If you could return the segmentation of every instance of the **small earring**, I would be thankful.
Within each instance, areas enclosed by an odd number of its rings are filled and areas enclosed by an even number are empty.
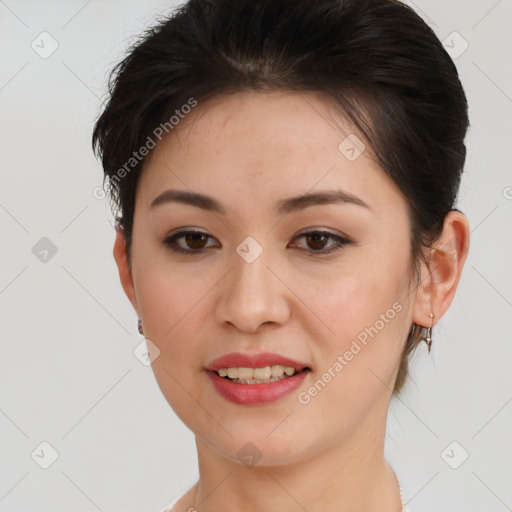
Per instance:
[[[431,319],[431,324],[427,329],[427,335],[422,337],[422,340],[425,341],[428,347],[428,353],[430,354],[432,342],[432,325],[434,316],[432,312],[430,315]]]
[[[139,317],[138,322],[138,332],[142,335],[144,334],[143,331],[141,320]]]

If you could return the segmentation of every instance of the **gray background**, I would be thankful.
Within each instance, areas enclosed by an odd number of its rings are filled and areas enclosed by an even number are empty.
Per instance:
[[[91,129],[105,93],[106,75],[136,34],[151,24],[155,15],[169,13],[174,4],[168,1],[0,0],[0,162],[1,166],[0,221],[2,239],[0,269],[1,344],[0,367],[0,511],[157,511],[185,492],[198,478],[194,438],[163,399],[152,372],[132,354],[142,340],[136,329],[136,317],[121,288],[112,254],[114,231],[107,201],[97,195],[103,173],[90,148]],[[468,137],[468,157],[458,205],[471,224],[471,249],[453,304],[434,329],[434,345],[430,357],[423,343],[412,359],[411,378],[400,398],[392,400],[385,453],[397,473],[412,511],[497,512],[512,510],[512,321],[512,239],[511,64],[512,0],[445,1],[419,0],[410,3],[456,53],[468,48],[455,58],[470,104],[471,128]],[[51,50],[52,38],[59,47],[45,59],[39,53]],[[52,462],[52,451],[47,442],[59,455],[46,470],[40,466]]]

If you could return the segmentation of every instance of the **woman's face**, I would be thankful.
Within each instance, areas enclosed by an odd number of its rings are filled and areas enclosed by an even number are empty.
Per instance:
[[[197,437],[222,456],[237,460],[249,451],[265,466],[300,461],[344,441],[374,437],[376,429],[384,428],[385,418],[404,343],[412,321],[415,293],[410,293],[409,224],[406,201],[393,183],[355,140],[350,125],[339,118],[333,123],[333,107],[316,94],[244,92],[199,103],[152,152],[138,184],[133,228],[132,267],[133,290],[124,286],[143,323],[144,335],[161,351],[152,364],[159,387],[175,412]],[[243,384],[230,382],[206,369],[216,358],[236,352],[251,355],[270,353],[288,358],[310,368],[296,377],[270,384]],[[295,201],[280,209],[286,199],[305,194],[342,192],[358,199],[351,201]],[[152,206],[153,200],[170,190],[210,196],[203,208],[164,197]],[[180,231],[197,231],[201,233],[168,240]],[[206,208],[214,201],[222,211]],[[349,241],[339,246],[336,236]],[[121,248],[122,237],[118,234],[116,245]],[[269,360],[259,361],[257,367],[264,367]],[[328,232],[306,235],[305,231]]]

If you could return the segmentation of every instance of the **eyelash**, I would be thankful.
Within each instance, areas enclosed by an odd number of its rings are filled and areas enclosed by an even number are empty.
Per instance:
[[[344,237],[339,236],[327,231],[317,230],[311,230],[298,234],[294,239],[300,238],[313,235],[319,235],[324,236],[336,242],[329,250],[317,250],[319,251],[303,249],[315,255],[327,255],[339,251],[345,246],[352,244],[354,241]],[[209,238],[214,238],[200,231],[192,230],[186,230],[178,232],[171,236],[165,239],[163,243],[174,252],[189,256],[193,256],[205,252],[205,249],[192,250],[188,250],[181,248],[172,245],[175,241],[187,235],[193,235],[198,234],[207,236]]]

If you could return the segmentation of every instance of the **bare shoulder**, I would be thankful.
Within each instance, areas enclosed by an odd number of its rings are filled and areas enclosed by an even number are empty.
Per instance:
[[[177,504],[178,500],[176,500],[170,504],[165,508],[160,510],[159,512],[176,512],[176,508],[175,505]]]
[[[180,512],[183,510],[189,511],[192,508],[189,506],[185,506],[184,503],[189,503],[189,504],[193,502],[194,495],[196,490],[197,484],[195,484],[183,495],[177,499],[160,512]]]

